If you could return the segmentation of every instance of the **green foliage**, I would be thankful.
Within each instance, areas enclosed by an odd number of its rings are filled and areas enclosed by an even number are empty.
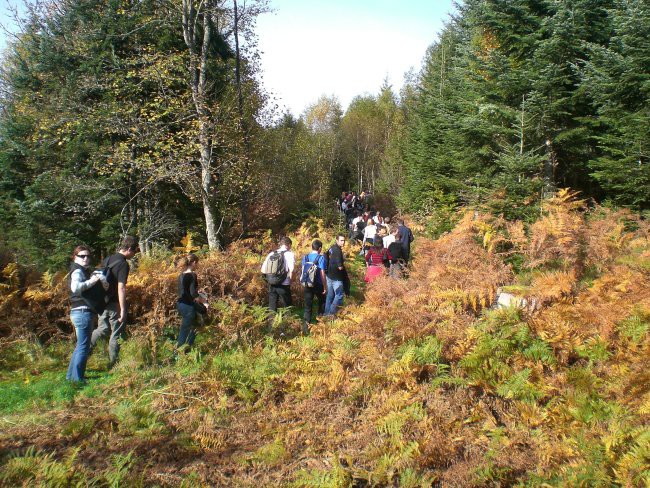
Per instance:
[[[284,444],[280,438],[276,438],[275,440],[262,446],[248,457],[246,460],[252,463],[257,463],[272,467],[278,466],[287,461],[289,455]]]
[[[134,473],[134,469],[137,458],[132,451],[124,455],[118,454],[111,456],[111,467],[102,474],[105,481],[110,488],[118,488],[126,485],[136,487],[140,487],[145,486],[141,476]]]
[[[647,335],[650,330],[650,313],[641,309],[637,309],[634,314],[620,322],[617,327],[618,331],[620,335],[634,344],[639,344]]]
[[[398,361],[407,359],[408,361],[422,366],[430,364],[436,364],[440,362],[443,345],[437,337],[433,336],[428,336],[420,339],[410,341],[404,344],[397,349],[396,353]]]
[[[520,311],[514,308],[489,312],[478,327],[476,343],[471,352],[462,359],[459,364],[467,374],[470,380],[485,383],[495,388],[497,393],[504,398],[515,399],[531,402],[540,398],[544,394],[530,380],[530,368],[517,369],[515,365],[518,357],[550,365],[555,364],[556,359],[549,345],[533,335],[528,325],[520,320]]]
[[[165,424],[159,419],[159,415],[152,409],[150,404],[144,399],[140,399],[135,401],[127,400],[122,402],[114,408],[114,413],[118,419],[119,423],[119,429],[126,433],[143,437],[153,437],[161,434],[165,432],[166,428]],[[120,463],[125,460],[121,460]]]
[[[644,87],[648,79],[648,13],[638,1],[614,2],[603,0],[575,4],[532,2],[525,0],[484,2],[471,0],[459,5],[458,14],[447,24],[436,42],[429,48],[409,113],[407,136],[403,149],[406,173],[399,206],[410,211],[431,212],[428,195],[437,189],[466,203],[484,205],[507,218],[533,219],[543,193],[556,186],[571,187],[596,198],[606,197],[619,204],[647,209],[650,176],[647,158],[648,94]]]
[[[256,349],[245,349],[241,348],[220,352],[213,357],[210,372],[243,401],[254,403],[273,385],[273,381],[285,372],[286,364],[286,359],[280,355],[275,347],[271,346]]]
[[[4,464],[0,476],[0,480],[8,486],[29,485],[56,487],[81,486],[86,486],[88,481],[83,472],[79,470],[75,464],[79,449],[74,449],[60,461],[55,459],[53,455],[41,453],[30,447],[23,455],[12,457]]]
[[[35,377],[27,374],[22,378],[13,379],[0,383],[4,394],[0,396],[0,412],[7,413],[13,413],[35,408],[47,408],[69,402],[86,387],[65,380],[65,374],[59,370],[55,372],[47,372]]]
[[[297,488],[350,488],[352,485],[352,478],[350,474],[341,464],[338,458],[334,457],[332,463],[332,467],[328,470],[302,470],[297,473],[296,478],[292,485]]]

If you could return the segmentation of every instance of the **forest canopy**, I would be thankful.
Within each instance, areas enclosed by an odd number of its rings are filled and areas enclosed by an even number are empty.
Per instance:
[[[649,125],[650,8],[640,0],[551,1],[547,0],[469,0],[462,2],[428,50],[421,69],[397,94],[386,81],[375,94],[359,94],[346,109],[333,97],[321,96],[299,116],[279,113],[264,89],[254,22],[274,6],[263,2],[191,1],[46,0],[30,4],[21,29],[2,57],[0,134],[0,245],[18,261],[52,269],[61,267],[73,245],[82,241],[103,254],[112,249],[122,234],[137,234],[146,253],[156,246],[169,246],[189,231],[213,249],[254,231],[280,227],[311,212],[323,217],[342,190],[366,191],[408,213],[443,217],[437,231],[450,228],[444,217],[462,205],[483,206],[507,218],[531,220],[538,214],[542,200],[559,188],[570,187],[599,202],[646,212],[650,204]]]

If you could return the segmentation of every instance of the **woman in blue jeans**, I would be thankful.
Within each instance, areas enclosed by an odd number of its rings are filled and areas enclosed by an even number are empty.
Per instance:
[[[178,292],[177,309],[181,317],[181,324],[176,348],[180,348],[186,344],[191,347],[196,337],[195,322],[197,317],[197,313],[195,305],[196,302],[205,303],[205,300],[199,295],[198,288],[198,282],[195,270],[198,263],[198,257],[191,253],[178,259],[177,265],[181,272],[178,279]]]
[[[75,328],[77,343],[72,355],[66,377],[69,381],[78,382],[85,382],[85,372],[87,360],[90,353],[90,343],[94,325],[97,319],[97,314],[91,310],[81,294],[93,286],[104,277],[100,274],[90,274],[90,262],[91,254],[88,247],[79,244],[73,252],[69,276],[69,288],[71,308],[70,317]]]

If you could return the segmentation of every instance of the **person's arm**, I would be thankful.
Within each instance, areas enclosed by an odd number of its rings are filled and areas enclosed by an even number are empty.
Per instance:
[[[322,268],[320,271],[321,277],[321,281],[323,285],[323,293],[321,294],[326,295],[327,293],[327,280],[325,271]]]
[[[71,289],[72,293],[80,293],[86,290],[94,285],[100,278],[96,275],[92,275],[90,279],[83,281],[83,277],[81,269],[76,269],[73,273],[71,279]]]
[[[286,260],[288,272],[288,277],[290,281],[292,278],[295,265],[295,256],[292,252],[289,257],[290,258]]]
[[[189,273],[190,277],[189,292],[190,296],[194,299],[197,299],[199,296],[198,289],[198,284],[196,275],[193,273]]]
[[[120,315],[118,321],[123,324],[126,320],[127,316],[126,290],[126,283],[118,282],[117,291],[118,289],[118,299],[120,307]]]
[[[127,318],[126,284],[127,284],[129,272],[129,267],[125,260],[115,271],[115,275],[117,279],[117,283],[118,301],[120,306],[120,310],[119,323],[125,323]]]

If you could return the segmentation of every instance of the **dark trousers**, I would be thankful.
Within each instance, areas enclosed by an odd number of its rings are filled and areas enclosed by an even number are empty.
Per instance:
[[[269,309],[274,312],[277,311],[278,305],[278,301],[281,300],[281,307],[288,307],[292,305],[290,286],[288,285],[269,285]]]
[[[313,287],[304,287],[304,301],[305,305],[304,312],[304,317],[303,332],[307,334],[309,331],[309,324],[311,321],[314,298],[316,298],[318,305],[318,315],[324,314],[326,297],[323,293],[324,289],[322,285],[317,285]]]

